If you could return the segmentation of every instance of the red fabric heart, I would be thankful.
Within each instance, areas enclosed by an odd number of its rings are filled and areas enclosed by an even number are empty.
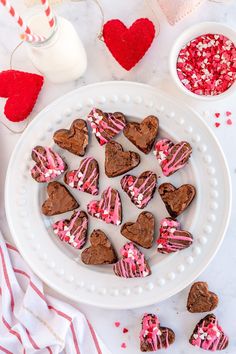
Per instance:
[[[105,23],[103,29],[103,35],[104,41],[113,56],[118,62],[122,67],[129,71],[133,67],[140,61],[147,51],[151,45],[153,41],[155,34],[155,27],[152,21],[146,18],[141,18],[137,20],[128,28],[118,19],[111,20]]]
[[[19,71],[12,70],[8,70],[0,73],[0,97],[8,98],[7,99],[4,110],[4,114],[10,121],[15,122],[19,122],[27,118],[33,109],[43,84],[44,80],[43,76],[38,75]]]

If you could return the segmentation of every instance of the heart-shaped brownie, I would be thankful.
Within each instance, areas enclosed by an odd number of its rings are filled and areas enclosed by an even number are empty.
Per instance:
[[[22,121],[27,118],[33,109],[36,102],[39,94],[44,82],[43,76],[35,74],[20,71],[12,70],[8,70],[0,73],[0,97],[8,98],[7,99],[4,110],[5,115],[9,120],[13,122],[17,122]]]
[[[111,223],[115,225],[120,225],[122,220],[122,208],[120,196],[117,190],[114,189],[110,187],[108,187],[102,194],[101,200],[95,200],[90,202],[87,206],[87,210],[90,215],[100,219],[106,222],[107,223]]]
[[[66,173],[64,180],[67,185],[80,191],[82,191],[93,195],[97,195],[99,191],[98,187],[99,179],[99,167],[97,162],[94,158],[90,157],[86,157],[88,158],[85,158],[81,161],[79,169],[70,171]]]
[[[147,18],[140,18],[135,21],[128,29],[124,23],[117,19],[110,20],[104,24],[103,29],[103,35],[104,41],[113,56],[121,66],[127,70],[129,70],[137,64],[142,58],[151,45],[154,39],[155,35],[155,27],[152,21]]]
[[[144,153],[147,154],[151,151],[157,135],[158,134],[159,122],[158,118],[154,116],[147,116],[141,123],[133,122],[129,122],[127,123],[125,128],[124,129],[124,135],[140,150]]]
[[[153,215],[149,212],[142,212],[138,217],[136,222],[128,222],[121,226],[121,234],[125,237],[131,241],[136,243],[141,246],[145,248],[151,248],[152,246],[154,235],[154,231],[155,221]]]
[[[186,141],[182,141],[176,144],[174,144],[171,140],[167,139],[162,139],[156,143],[155,147],[154,152],[161,167],[163,172],[164,176],[169,176],[185,166],[188,161],[190,157],[192,152],[192,148],[190,144]]]
[[[67,164],[63,160],[59,154],[54,151],[49,147],[36,146],[32,151],[31,157],[36,163],[31,170],[31,175],[33,179],[40,183],[49,182],[57,178],[67,170]]]
[[[188,311],[192,313],[207,312],[213,311],[217,306],[218,304],[218,296],[214,293],[208,290],[208,284],[205,282],[195,282],[192,286],[189,293],[187,303],[187,307]]]
[[[58,221],[52,225],[53,229],[53,230],[56,235],[63,241],[69,244],[75,248],[77,249],[81,249],[84,245],[86,241],[87,235],[88,223],[88,219],[87,214],[83,211],[74,211],[70,219],[66,219]]]
[[[43,203],[42,208],[42,213],[45,215],[50,216],[64,213],[75,209],[79,207],[79,205],[75,199],[67,189],[66,187],[58,182],[54,181],[55,182],[50,182],[47,187],[48,199]]]
[[[157,178],[156,174],[151,171],[146,171],[137,177],[136,177],[132,175],[128,175],[124,176],[121,180],[121,184],[122,188],[127,194],[130,198],[131,200],[138,208],[143,209],[149,202],[152,198],[156,189],[157,183]]]
[[[103,112],[102,110],[95,108],[93,108],[91,112],[88,114],[87,119],[91,126],[92,130],[92,131],[95,135],[100,145],[103,145],[107,143],[123,130],[126,124],[126,120],[125,116],[121,113],[120,112],[110,113]]]
[[[165,204],[167,210],[171,217],[175,218],[179,215],[190,205],[194,198],[196,194],[196,190],[194,186],[190,184],[185,184],[177,188],[173,185],[170,183],[165,183],[161,184],[158,190],[160,195],[162,199]]]
[[[85,154],[86,148],[88,144],[88,130],[86,122],[82,119],[78,119],[74,120],[69,130],[67,129],[61,129],[55,132],[53,138],[55,143],[61,147],[63,149],[65,149],[74,154],[80,156],[84,156]]]
[[[193,241],[193,237],[192,236],[188,231],[182,230],[180,228],[180,223],[176,220],[172,218],[167,217],[167,218],[162,219],[160,223],[160,234],[158,239],[157,240],[158,247],[157,248],[158,252],[165,254],[174,252],[185,249],[191,245]]]
[[[117,276],[126,278],[145,277],[150,275],[151,273],[150,267],[145,259],[144,255],[132,242],[128,242],[122,247],[120,251],[122,258],[118,262],[114,264],[113,269],[114,272]]]
[[[115,177],[123,174],[129,171],[137,166],[140,162],[140,155],[132,151],[124,151],[122,145],[114,141],[110,141],[110,142],[106,144],[105,155],[105,172],[108,177]]]
[[[140,332],[140,350],[143,352],[151,352],[156,351],[160,349],[165,349],[169,347],[175,340],[175,334],[173,330],[169,328],[165,327],[161,327],[159,320],[157,316],[153,314],[144,314],[142,321],[142,328]]]
[[[85,264],[92,265],[111,264],[116,262],[117,261],[117,257],[111,243],[105,234],[105,233],[98,229],[93,231],[90,237],[91,246],[87,248],[83,251],[81,255],[81,259]]]
[[[224,350],[228,345],[229,340],[218,323],[218,321],[214,314],[209,314],[199,321],[194,330],[189,340],[190,344],[197,347],[207,350],[213,351],[220,350]]]

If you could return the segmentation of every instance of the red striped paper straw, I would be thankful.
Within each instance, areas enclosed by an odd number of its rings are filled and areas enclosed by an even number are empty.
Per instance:
[[[30,29],[23,20],[18,14],[8,0],[0,0],[1,4],[7,9],[9,13],[16,21],[19,25],[24,31],[26,33],[31,34],[31,30]]]
[[[54,27],[55,21],[53,13],[49,4],[48,0],[41,0],[42,5],[44,6],[44,10],[48,20],[49,25],[52,29]]]
[[[31,34],[25,33],[20,36],[20,38],[24,41],[26,41],[32,43],[36,43],[43,42],[46,38],[44,36],[33,34]]]

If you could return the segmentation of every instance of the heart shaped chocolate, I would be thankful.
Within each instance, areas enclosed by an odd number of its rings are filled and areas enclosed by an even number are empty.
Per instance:
[[[124,176],[121,180],[121,184],[122,188],[127,194],[130,198],[131,200],[138,208],[143,209],[149,202],[152,198],[154,194],[157,184],[157,178],[156,174],[151,171],[145,171],[138,177],[136,177],[132,175],[128,175]]]
[[[192,313],[207,312],[213,311],[217,306],[218,304],[218,296],[214,293],[209,291],[208,288],[208,284],[205,282],[195,282],[192,286],[189,293],[187,303],[187,307],[188,311]]]
[[[106,144],[105,155],[105,172],[108,177],[115,177],[123,174],[129,171],[137,166],[140,162],[140,155],[132,151],[124,151],[122,145],[114,141],[112,141]]]
[[[126,122],[125,116],[122,113],[118,112],[112,113],[108,113],[104,112],[99,109],[95,108],[93,108],[91,112],[88,114],[87,119],[91,126],[92,130],[92,131],[95,135],[100,145],[103,145],[107,143],[123,130],[125,126]]]
[[[165,204],[167,210],[171,217],[175,218],[179,215],[190,205],[194,198],[196,194],[196,190],[194,186],[190,184],[185,184],[177,188],[170,183],[164,183],[162,184],[161,184],[158,190],[160,195],[162,199]]]
[[[224,350],[228,345],[229,340],[218,323],[218,321],[214,314],[209,314],[199,321],[194,330],[189,340],[189,341],[193,346],[212,351],[220,350]]]
[[[192,148],[190,144],[186,141],[182,141],[176,144],[174,144],[171,140],[167,139],[162,139],[156,143],[154,150],[154,154],[155,154],[160,165],[162,169],[164,176],[169,176],[185,166],[188,161],[190,157],[192,152]]]
[[[172,218],[167,217],[167,218],[162,219],[160,223],[160,234],[158,239],[157,240],[158,248],[157,246],[157,251],[164,254],[171,253],[181,250],[182,250],[188,247],[192,244],[193,240],[192,235],[187,231],[181,230],[180,227],[180,223],[176,220]]]
[[[143,352],[151,352],[156,351],[160,349],[165,349],[169,347],[175,340],[175,334],[173,330],[169,328],[165,327],[161,327],[159,320],[157,316],[153,314],[144,314],[142,321],[142,328],[140,332],[140,350]]]
[[[63,241],[67,243],[77,249],[81,249],[84,245],[86,241],[88,224],[88,219],[87,214],[83,211],[74,211],[70,219],[66,219],[58,221],[52,225],[53,229],[53,230],[56,235]]]
[[[145,248],[151,248],[152,246],[153,241],[154,237],[154,227],[155,221],[153,215],[149,212],[142,212],[138,217],[136,222],[132,223],[133,222],[128,222],[123,225],[122,224],[121,233],[122,235],[131,241],[136,243],[141,246]]]
[[[55,143],[61,147],[63,149],[65,149],[74,154],[80,156],[84,156],[85,154],[86,148],[88,144],[88,131],[86,122],[82,119],[78,119],[74,120],[69,130],[65,129],[61,129],[55,132],[53,138]]]
[[[54,181],[55,182],[50,182],[47,187],[47,191],[49,198],[43,203],[42,208],[42,213],[45,215],[50,216],[64,213],[75,209],[79,207],[79,205],[75,199],[67,189],[66,187],[58,182]]]
[[[99,179],[99,167],[97,162],[94,158],[88,157],[86,158],[85,158],[81,161],[79,169],[70,171],[66,173],[64,180],[67,185],[80,191],[82,191],[93,195],[97,195],[99,191],[98,187]]]
[[[129,122],[127,123],[125,128],[124,129],[124,135],[140,150],[144,153],[147,154],[151,151],[157,135],[158,134],[159,122],[158,118],[154,116],[147,116],[141,123],[133,122]]]
[[[64,173],[67,168],[67,164],[63,160],[59,154],[54,151],[49,147],[36,146],[32,151],[31,157],[36,163],[31,170],[31,175],[33,179],[40,183],[49,182],[57,178]]]
[[[87,210],[90,215],[100,219],[106,222],[107,223],[111,223],[115,225],[120,225],[122,220],[122,208],[120,196],[117,190],[114,189],[110,187],[108,187],[102,194],[101,200],[95,200],[90,202],[87,206]]]
[[[117,260],[116,254],[113,248],[111,243],[105,234],[105,233],[98,229],[93,231],[90,237],[91,246],[87,248],[83,251],[81,255],[81,259],[85,264],[92,265],[111,264],[116,262]]]
[[[144,255],[132,242],[128,242],[122,247],[120,251],[122,258],[118,262],[114,264],[113,269],[114,272],[117,276],[126,278],[145,277],[150,275],[151,273],[150,267],[145,259]]]

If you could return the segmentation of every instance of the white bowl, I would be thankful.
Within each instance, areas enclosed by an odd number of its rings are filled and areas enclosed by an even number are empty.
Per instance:
[[[170,73],[175,83],[180,90],[186,94],[191,97],[196,98],[207,101],[210,101],[227,97],[236,91],[236,83],[234,82],[231,87],[224,92],[218,95],[210,96],[198,95],[193,93],[184,86],[181,82],[179,78],[177,73],[176,66],[177,60],[179,53],[183,46],[193,39],[201,35],[209,33],[214,34],[222,34],[229,38],[236,46],[236,32],[231,28],[223,24],[215,22],[202,22],[202,23],[192,26],[186,30],[178,37],[173,46],[170,53],[169,60],[169,67]]]

